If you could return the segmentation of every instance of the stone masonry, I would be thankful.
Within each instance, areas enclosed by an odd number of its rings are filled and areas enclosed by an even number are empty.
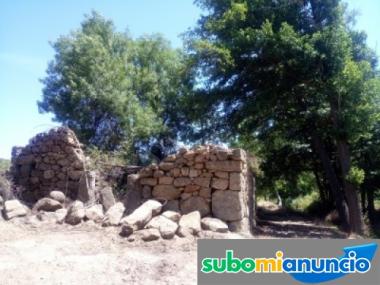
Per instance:
[[[16,146],[12,152],[12,163],[11,172],[15,184],[22,187],[19,198],[27,202],[34,202],[43,197],[47,196],[52,191],[57,190],[61,191],[71,198],[78,199],[78,192],[81,184],[89,184],[85,175],[85,158],[80,144],[73,131],[64,127],[60,127],[38,135],[31,139],[29,145],[22,148]]]
[[[239,149],[229,149],[218,146],[208,145],[198,147],[190,150],[183,148],[177,154],[168,156],[158,165],[154,164],[140,170],[137,176],[133,177],[136,184],[134,188],[141,193],[143,199],[154,199],[163,201],[166,209],[180,212],[184,215],[198,210],[202,217],[208,216],[218,218],[228,223],[230,231],[248,231],[254,224],[254,213],[253,209],[254,201],[254,178],[248,167],[246,151]]]

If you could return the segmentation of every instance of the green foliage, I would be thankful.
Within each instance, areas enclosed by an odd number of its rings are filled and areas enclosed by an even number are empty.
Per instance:
[[[55,116],[55,120],[61,122],[74,130],[85,144],[93,145],[103,150],[113,150],[118,149],[130,154],[132,158],[135,154],[137,145],[142,142],[146,142],[166,134],[178,124],[176,112],[176,100],[182,89],[181,75],[184,70],[181,53],[171,48],[169,43],[160,35],[145,36],[134,40],[127,34],[116,32],[113,23],[93,12],[82,24],[80,29],[65,36],[61,36],[53,45],[55,52],[55,58],[50,63],[47,71],[47,75],[42,81],[44,85],[42,101],[37,103],[41,112],[52,112]]]
[[[312,205],[313,206],[320,198],[318,192],[314,192],[316,191],[312,192],[303,196],[302,195],[294,199],[290,202],[290,208],[296,211],[303,212],[308,212]]]
[[[4,159],[0,158],[0,174],[3,173],[5,173],[10,168],[11,164],[10,160],[6,159]]]
[[[347,176],[346,180],[355,185],[360,186],[363,182],[365,177],[365,173],[364,170],[359,168],[355,166],[352,166],[348,175]]]

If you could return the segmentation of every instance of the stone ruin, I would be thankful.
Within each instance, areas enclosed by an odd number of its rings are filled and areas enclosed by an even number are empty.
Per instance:
[[[121,226],[120,235],[127,237],[129,241],[133,241],[138,237],[145,241],[155,240],[161,238],[170,239],[175,236],[184,237],[189,235],[198,236],[208,231],[221,233],[234,232],[250,232],[255,224],[255,180],[249,166],[252,158],[242,149],[232,149],[211,145],[201,146],[191,149],[181,148],[177,154],[168,155],[162,162],[144,167],[132,167],[134,174],[129,174],[128,166],[124,167],[128,175],[125,195],[119,203],[115,200],[112,187],[102,184],[108,182],[85,168],[87,160],[73,131],[63,126],[38,135],[31,139],[29,144],[22,148],[13,148],[11,174],[16,189],[21,188],[10,198],[1,197],[5,202],[0,207],[6,220],[23,217],[32,223],[51,221],[63,224],[77,225],[83,222],[91,222],[105,226]]]
[[[140,192],[142,199],[155,199],[163,202],[165,210],[177,211],[184,215],[198,210],[202,217],[208,216],[217,218],[227,223],[230,231],[248,231],[255,225],[254,208],[254,193],[255,181],[248,162],[249,158],[243,149],[229,149],[218,146],[209,145],[207,146],[200,146],[190,150],[183,148],[177,154],[169,155],[160,163],[151,165],[142,169],[135,175],[130,176],[130,183],[134,184],[134,190]]]
[[[86,172],[85,165],[85,157],[80,144],[73,131],[65,127],[52,129],[48,132],[39,134],[32,138],[27,146],[23,147],[14,147],[12,151],[12,166],[10,171],[14,184],[19,186],[20,190],[16,195],[22,200],[26,202],[33,203],[39,199],[48,196],[51,191],[57,190],[62,192],[68,197],[74,200],[78,199],[84,202],[88,202],[96,197],[88,197],[89,193],[88,188],[94,188],[95,181],[90,172]]]

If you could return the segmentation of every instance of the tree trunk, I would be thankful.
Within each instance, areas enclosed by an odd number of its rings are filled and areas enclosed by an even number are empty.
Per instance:
[[[372,225],[375,223],[375,215],[374,198],[374,190],[372,187],[368,187],[367,190],[367,206],[368,216],[369,220]]]
[[[337,144],[338,156],[340,164],[343,182],[343,186],[346,198],[349,211],[349,215],[351,230],[355,233],[359,234],[363,234],[364,226],[362,215],[361,207],[358,192],[355,186],[347,180],[347,176],[349,173],[351,165],[349,148],[347,142],[341,139],[337,139]]]
[[[348,211],[344,196],[341,190],[340,184],[330,160],[329,156],[323,143],[321,139],[317,134],[313,134],[312,138],[313,148],[317,154],[321,161],[324,172],[331,190],[335,203],[342,225],[342,229],[346,231],[350,230],[348,215]]]

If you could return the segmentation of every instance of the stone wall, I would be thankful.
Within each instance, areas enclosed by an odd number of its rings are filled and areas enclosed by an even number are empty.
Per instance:
[[[21,188],[19,199],[29,202],[34,202],[39,199],[48,195],[51,191],[58,190],[63,192],[69,197],[73,199],[77,199],[79,187],[82,183],[88,184],[85,172],[85,158],[80,144],[73,131],[64,127],[60,127],[38,135],[31,139],[28,145],[24,147],[14,147],[12,153],[12,161],[11,174],[13,178],[13,182]]]
[[[173,210],[185,214],[195,211],[199,211],[202,217],[209,216],[217,218],[227,222],[231,231],[248,231],[254,224],[254,178],[248,167],[246,151],[239,149],[228,149],[218,146],[207,145],[198,147],[190,150],[184,148],[174,155],[167,156],[159,165],[154,164],[140,170],[137,175],[131,177],[135,184],[133,188],[140,192],[142,199],[156,199],[164,202],[164,210]]]

